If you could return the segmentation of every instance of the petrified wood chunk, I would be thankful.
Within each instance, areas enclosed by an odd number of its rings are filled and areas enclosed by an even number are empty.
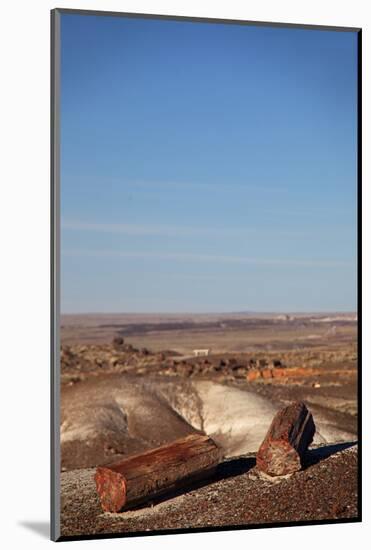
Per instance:
[[[213,473],[222,457],[221,451],[214,441],[204,434],[196,433],[180,439],[174,442],[146,452],[132,456],[117,463],[106,466],[98,467],[94,478],[103,511],[117,512],[151,499],[182,488],[195,481],[203,478]]]
[[[257,468],[271,476],[276,476],[289,474],[301,469],[304,456],[310,444],[312,443],[315,431],[315,426],[312,415],[303,402],[295,402],[276,413],[274,418],[265,438],[260,447],[256,457]]]

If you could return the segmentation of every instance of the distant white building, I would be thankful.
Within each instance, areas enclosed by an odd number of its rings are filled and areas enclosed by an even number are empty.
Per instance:
[[[198,357],[199,356],[208,356],[210,352],[210,349],[195,349],[194,351],[193,349],[194,356]]]

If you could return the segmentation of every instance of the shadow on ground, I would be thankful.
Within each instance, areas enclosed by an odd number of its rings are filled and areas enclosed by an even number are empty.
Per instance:
[[[318,463],[323,460],[330,457],[332,455],[349,448],[357,445],[357,440],[352,442],[347,442],[323,446],[313,449],[309,450],[306,455],[304,462],[304,468],[311,466]]]
[[[256,459],[253,455],[248,457],[243,457],[228,459],[219,464],[214,474],[202,480],[196,481],[190,484],[185,488],[181,488],[153,499],[149,502],[144,503],[134,507],[131,509],[140,509],[148,507],[148,505],[155,505],[175,497],[186,494],[190,492],[223,480],[244,474],[248,472],[256,466]],[[357,445],[357,442],[346,442],[342,443],[327,445],[310,450],[307,452],[304,460],[303,469],[310,467],[339,452]]]
[[[22,521],[18,523],[21,526],[32,531],[37,534],[43,538],[45,538],[49,539],[50,537],[50,526],[49,522],[26,521]]]
[[[170,499],[190,492],[201,488],[205,486],[209,486],[216,482],[246,473],[255,466],[256,462],[255,457],[242,457],[235,459],[229,459],[218,465],[215,473],[209,477],[201,480],[192,482],[185,488],[181,488],[176,491],[168,492],[162,496],[160,496],[137,506],[135,506],[131,509],[140,509],[148,507],[150,505],[155,505]]]
[[[232,459],[225,461],[218,466],[215,476],[213,476],[213,481],[218,481],[246,473],[256,465],[256,461],[255,457],[239,457],[241,458]]]

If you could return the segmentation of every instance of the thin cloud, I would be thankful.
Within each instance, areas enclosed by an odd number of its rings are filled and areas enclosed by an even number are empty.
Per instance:
[[[152,224],[127,224],[97,223],[74,221],[62,221],[62,229],[78,231],[86,231],[121,234],[132,236],[190,236],[203,234],[206,235],[213,235],[217,232],[224,234],[230,230],[207,227],[174,226],[170,225]],[[242,230],[232,229],[233,234],[240,233]]]
[[[117,178],[100,178],[102,184],[108,184],[115,186],[119,186],[121,190],[134,191],[158,191],[160,188],[168,192],[175,191],[187,191],[192,190],[192,192],[203,191],[207,191],[212,193],[219,192],[226,192],[231,193],[232,190],[247,192],[252,191],[266,193],[285,193],[290,190],[286,187],[279,185],[262,183],[220,182],[199,182],[168,180],[154,181],[156,180],[128,180]],[[77,178],[79,182],[86,182],[86,177]]]
[[[232,256],[204,254],[182,253],[143,252],[130,252],[114,250],[109,251],[105,250],[65,250],[61,252],[65,256],[70,256],[77,257],[81,256],[88,257],[106,257],[136,259],[154,259],[168,261],[205,262],[229,264],[245,264],[260,265],[283,266],[306,267],[352,267],[354,263],[343,261],[333,260],[318,260],[316,259],[310,260],[258,258],[239,256]]]
[[[179,237],[206,236],[231,236],[238,237],[249,234],[255,235],[259,232],[259,235],[272,233],[272,229],[268,228],[246,227],[241,228],[235,227],[208,227],[155,224],[142,224],[102,223],[67,220],[62,220],[61,226],[63,230],[70,231],[77,231],[96,232],[112,234],[120,234],[130,236],[156,236]],[[275,236],[279,235],[286,236],[293,236],[298,237],[306,234],[296,231],[282,230],[274,228],[273,232]]]
[[[230,183],[191,182],[169,181],[142,181],[137,181],[125,182],[122,184],[137,190],[141,188],[148,189],[156,189],[160,188],[168,190],[186,190],[193,189],[194,191],[201,190],[209,191],[214,193],[219,191],[223,192],[227,191],[229,194],[232,190],[247,191],[257,191],[265,193],[268,192],[288,192],[287,188],[281,186],[261,184],[241,183],[232,182]]]

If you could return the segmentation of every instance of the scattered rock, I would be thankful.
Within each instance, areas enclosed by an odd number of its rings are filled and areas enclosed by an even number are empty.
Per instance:
[[[112,341],[112,344],[114,348],[121,348],[124,344],[124,339],[122,337],[116,336],[118,337],[114,337]]]
[[[123,351],[128,352],[132,352],[136,351],[134,347],[130,344],[125,344],[123,347]]]

